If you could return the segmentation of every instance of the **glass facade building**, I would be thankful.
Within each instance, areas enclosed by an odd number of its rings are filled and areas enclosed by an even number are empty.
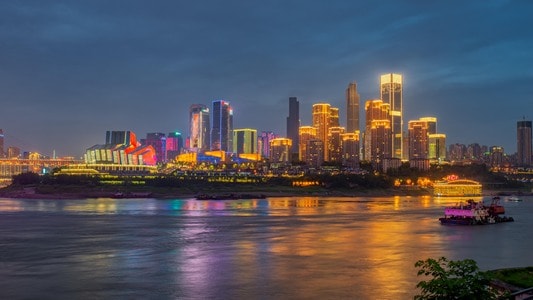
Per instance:
[[[227,152],[232,152],[232,148],[233,144],[232,140],[233,136],[232,134],[233,128],[233,111],[231,107],[229,102],[222,100],[217,100],[212,103],[213,107],[212,112],[211,145],[211,151],[220,150]]]
[[[402,138],[403,126],[403,118],[402,114],[403,108],[403,80],[402,75],[390,73],[381,76],[380,85],[381,98],[383,102],[389,104],[390,106],[389,118],[391,123],[391,152],[393,158],[404,159]]]

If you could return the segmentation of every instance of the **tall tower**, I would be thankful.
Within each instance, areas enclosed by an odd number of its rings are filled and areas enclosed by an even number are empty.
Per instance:
[[[312,106],[312,126],[317,129],[316,135],[317,139],[321,140],[324,145],[328,144],[328,136],[330,124],[330,117],[331,113],[330,110],[331,106],[327,103],[317,103]],[[323,159],[327,161],[329,156],[327,146],[324,146],[324,155]]]
[[[232,140],[233,118],[233,112],[229,102],[222,100],[216,100],[211,104],[213,104],[212,115],[211,144],[211,150],[220,150],[228,152],[232,152]]]
[[[346,90],[347,119],[347,123],[346,132],[349,133],[354,133],[360,130],[360,114],[359,109],[360,97],[357,91],[357,87],[356,82],[351,82],[348,86]]]
[[[299,110],[299,102],[296,97],[289,97],[289,115],[287,118],[287,125],[286,129],[287,133],[287,137],[292,140],[292,145],[290,150],[291,156],[291,160],[295,160],[298,159],[299,145],[299,129],[300,125]]]
[[[189,117],[189,137],[190,143],[189,147],[191,151],[196,152],[202,152],[209,151],[210,147],[210,114],[209,109],[206,105],[200,104],[194,104],[190,106]]]
[[[409,160],[425,159],[429,159],[429,127],[430,123],[422,120],[413,120],[408,122],[409,142]]]
[[[301,126],[299,129],[299,137],[300,143],[299,156],[299,160],[304,161],[306,161],[307,157],[308,141],[313,140],[311,139],[316,139],[316,134],[317,130],[315,127],[309,126]]]
[[[517,122],[517,162],[518,166],[531,166],[532,160],[532,121],[527,121],[523,120]]]
[[[389,118],[391,122],[391,134],[392,138],[391,143],[392,149],[391,147],[392,158],[403,159],[403,144],[402,139],[403,119],[402,115],[403,107],[403,82],[402,75],[390,73],[381,76],[380,84],[381,98],[384,103],[390,104],[390,114]]]
[[[365,104],[366,119],[365,140],[365,158],[374,164],[376,167],[381,169],[383,166],[383,161],[391,158],[391,123],[389,118],[390,114],[390,105],[377,98],[376,100],[368,100]]]

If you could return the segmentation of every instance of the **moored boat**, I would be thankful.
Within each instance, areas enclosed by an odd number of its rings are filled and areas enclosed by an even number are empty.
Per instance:
[[[439,218],[440,224],[457,225],[477,225],[492,224],[506,222],[512,222],[515,220],[511,217],[504,216],[505,212],[505,208],[499,204],[499,197],[494,197],[490,205],[485,205],[482,201],[477,202],[470,198],[466,203],[462,203],[452,206],[445,207],[445,217]]]
[[[516,196],[512,196],[508,198],[508,201],[515,202],[521,202],[522,200],[522,199]]]

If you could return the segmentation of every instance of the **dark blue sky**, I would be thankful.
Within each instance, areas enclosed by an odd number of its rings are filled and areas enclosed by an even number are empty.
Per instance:
[[[187,131],[188,107],[194,103],[210,104],[213,99],[229,100],[234,108],[234,128],[252,127],[260,130],[271,130],[284,136],[289,95],[299,98],[302,125],[311,125],[311,107],[313,103],[328,102],[341,109],[341,125],[345,125],[345,88],[351,80],[358,83],[362,109],[366,100],[379,97],[379,75],[392,72],[404,75],[404,123],[425,116],[438,117],[438,131],[448,135],[448,143],[475,143],[504,146],[507,153],[516,152],[516,122],[524,117],[530,121],[533,115],[533,1],[484,0],[480,1],[251,1],[1,1],[0,6],[0,126],[6,135],[6,145],[51,155],[54,148],[58,155],[80,155],[91,145],[104,143],[106,130],[133,130],[142,138],[148,132]]]

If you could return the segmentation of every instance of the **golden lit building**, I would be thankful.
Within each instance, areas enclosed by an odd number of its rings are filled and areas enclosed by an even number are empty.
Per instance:
[[[270,161],[274,163],[275,162],[289,162],[290,160],[290,151],[292,144],[292,140],[291,140],[287,138],[275,138],[270,141]]]
[[[317,129],[317,139],[321,140],[325,144],[327,144],[329,128],[330,126],[330,108],[331,108],[330,104],[324,103],[317,103],[312,106],[312,126]],[[327,159],[328,155],[327,146],[324,150],[324,158],[322,159]]]
[[[471,196],[482,196],[482,185],[478,182],[472,180],[462,179],[458,179],[456,180],[451,180],[447,181],[437,182],[433,184],[433,194],[436,196],[454,196],[458,197]]]
[[[322,140],[325,146],[324,149],[324,160],[329,160],[329,147],[330,127],[339,127],[339,109],[334,107],[327,103],[318,103],[313,105],[312,112],[312,126],[316,128],[317,130],[316,138]]]
[[[380,81],[380,86],[381,98],[385,104],[386,103],[390,105],[389,117],[391,124],[391,153],[395,159],[403,159],[403,145],[402,141],[403,125],[403,118],[402,114],[403,108],[403,80],[402,75],[390,73],[381,76]]]
[[[343,142],[343,165],[345,165],[354,168],[358,166],[360,158],[359,159],[360,139],[360,134],[359,130],[356,130],[355,133],[345,133],[341,135]]]
[[[299,129],[299,137],[300,143],[299,148],[299,160],[304,162],[307,154],[307,146],[308,148],[307,142],[312,139],[316,139],[317,135],[317,130],[315,127],[309,126],[300,126]]]
[[[345,128],[336,126],[337,127],[330,127],[328,137],[328,150],[329,156],[328,161],[337,162],[342,162],[343,155],[343,143],[342,136],[345,132]]]
[[[338,127],[340,126],[339,115],[339,108],[334,107],[330,107],[329,126],[330,127]]]
[[[377,166],[381,168],[383,160],[392,158],[391,136],[392,132],[391,126],[391,122],[389,118],[389,113],[390,105],[378,99],[376,100],[368,100],[365,104],[366,123],[365,142],[365,158]]]
[[[408,122],[409,144],[409,160],[422,159],[428,159],[429,155],[429,124],[427,121],[419,120],[412,120]]]

